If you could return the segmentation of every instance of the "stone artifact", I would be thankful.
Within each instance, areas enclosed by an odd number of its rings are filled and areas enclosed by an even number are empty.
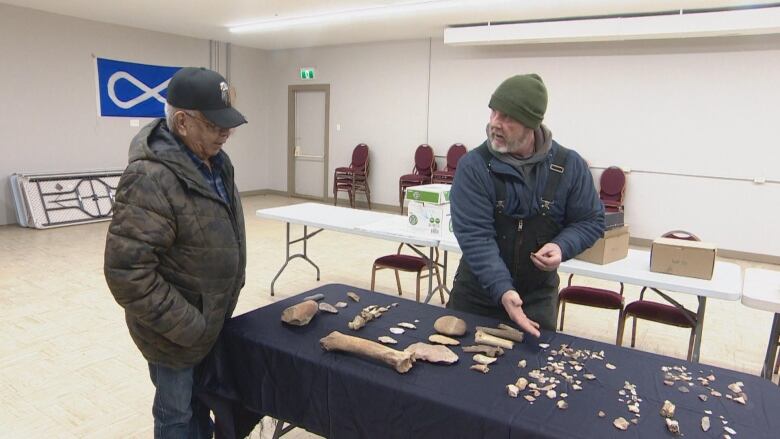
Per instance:
[[[348,306],[347,302],[340,301],[335,304],[336,309],[337,308],[346,308]]]
[[[317,313],[318,309],[318,305],[316,301],[312,300],[308,300],[286,308],[282,313],[281,320],[285,323],[296,326],[304,326],[308,324]]]
[[[338,314],[338,309],[331,305],[325,302],[321,302],[320,304],[319,302],[319,310],[325,312],[327,312],[333,314]]]
[[[470,367],[471,370],[474,370],[480,372],[484,374],[489,372],[489,368],[487,365],[479,364],[475,364]]]
[[[741,382],[737,382],[728,385],[729,390],[733,391],[732,392],[737,394],[742,393],[742,387],[743,383]]]
[[[539,345],[538,346],[543,349],[545,349],[549,348],[550,345],[546,343],[539,343]]]
[[[374,359],[384,363],[392,367],[399,373],[404,373],[411,369],[414,362],[414,358],[412,354],[408,352],[396,350],[373,341],[343,334],[337,331],[333,331],[327,336],[320,340],[321,347],[327,351],[340,351],[359,355]]]
[[[519,389],[520,391],[525,390],[529,383],[527,379],[523,377],[519,377],[515,384]]]
[[[477,363],[487,365],[491,364],[496,361],[496,358],[486,356],[482,354],[476,354],[471,358]]]
[[[433,363],[441,363],[452,364],[458,361],[458,356],[451,350],[445,346],[441,345],[433,345],[421,342],[417,342],[403,349],[408,352],[411,352],[416,360],[421,360]]]
[[[518,367],[521,368],[525,368],[527,364],[527,361],[524,359],[523,359],[518,362]]]
[[[732,435],[736,435],[736,431],[733,429],[729,427],[725,426],[723,430]]]
[[[523,342],[524,333],[518,330],[512,328],[506,329],[501,329],[493,328],[489,327],[477,326],[475,331],[480,331],[486,334],[488,334],[505,339],[514,341],[519,342]]]
[[[607,369],[614,370],[616,369],[616,366],[615,366],[610,363],[606,363],[605,366]]]
[[[507,390],[509,396],[513,398],[517,398],[520,390],[518,387],[513,384],[510,384],[506,386]]]
[[[596,378],[596,376],[594,374],[590,373],[585,373],[587,374],[583,374],[583,377],[589,380],[595,380]]]
[[[525,398],[528,402],[533,403],[535,401],[535,397],[534,397],[530,395],[524,395],[524,400]]]
[[[628,429],[629,425],[629,423],[625,418],[621,417],[619,417],[613,421],[613,425],[617,428],[624,431]]]
[[[660,415],[666,418],[673,418],[674,416],[676,406],[668,400],[665,400],[663,405],[660,411]]]
[[[559,409],[564,410],[568,408],[568,403],[564,400],[559,400],[556,404]]]
[[[445,345],[449,345],[456,346],[460,344],[458,340],[438,334],[434,334],[428,337],[429,342]]]
[[[546,396],[550,399],[555,399],[557,395],[557,392],[554,390],[547,390],[546,392]]]
[[[324,298],[324,294],[320,293],[319,293],[317,294],[316,294],[303,298],[303,301],[310,300],[318,301]]]
[[[355,302],[360,302],[360,296],[355,293],[351,291],[349,292],[347,292],[347,296]]]
[[[701,427],[704,432],[707,432],[710,428],[710,419],[708,416],[704,416],[701,420]]]
[[[381,343],[386,344],[393,344],[391,345],[397,344],[397,340],[394,339],[394,338],[387,336],[382,336],[378,337],[378,339]]]
[[[497,357],[503,355],[504,353],[503,349],[499,347],[484,345],[474,345],[470,346],[463,346],[462,348],[464,352],[473,353],[482,353],[488,356],[493,357]]]
[[[400,327],[408,329],[417,329],[417,328],[414,324],[405,322],[400,322],[402,323],[398,323],[397,326]]]
[[[606,415],[604,411],[599,411],[597,414],[599,418],[604,418]]]
[[[449,336],[463,336],[467,329],[467,325],[465,321],[457,317],[447,315],[449,316],[443,316],[437,319],[434,323],[434,329],[439,333]]]
[[[388,330],[392,333],[398,335],[402,334],[406,331],[402,328],[394,327],[392,327]]]
[[[480,344],[484,344],[492,346],[500,347],[504,349],[513,349],[514,343],[509,340],[487,334],[481,331],[477,331],[475,334],[475,343]]]
[[[678,421],[668,418],[665,419],[668,431],[674,434],[680,434],[680,430]]]
[[[701,401],[706,402],[708,398],[708,396],[704,394],[699,394],[698,397]]]

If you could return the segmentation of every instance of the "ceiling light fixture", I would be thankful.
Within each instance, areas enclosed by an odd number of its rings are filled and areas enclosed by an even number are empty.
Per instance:
[[[458,3],[468,3],[461,0],[414,0],[381,5],[301,16],[284,18],[277,18],[242,24],[228,25],[229,31],[233,33],[245,33],[273,31],[295,27],[319,24],[330,24],[368,18],[385,17],[396,15],[405,15],[452,6]]]

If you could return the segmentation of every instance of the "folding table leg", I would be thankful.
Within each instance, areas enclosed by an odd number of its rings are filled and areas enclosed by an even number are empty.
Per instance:
[[[316,269],[317,277],[318,282],[320,279],[320,268],[307,256],[307,247],[308,239],[323,231],[325,229],[319,229],[309,235],[307,226],[304,226],[304,230],[303,237],[290,241],[290,225],[289,221],[286,225],[286,253],[285,262],[274,277],[271,283],[271,296],[275,296],[274,284],[286,267],[290,261],[296,258],[302,258],[310,264]],[[291,256],[290,253],[290,245],[303,241],[303,253],[298,253]]]
[[[697,312],[697,318],[695,330],[695,337],[693,353],[692,358],[693,363],[699,363],[699,357],[702,333],[703,331],[704,316],[706,305],[706,297],[698,296],[699,305]]]
[[[768,345],[762,372],[762,376],[767,379],[771,380],[772,378],[774,366],[776,360],[777,344],[778,337],[780,337],[780,314],[776,313],[774,317]]]

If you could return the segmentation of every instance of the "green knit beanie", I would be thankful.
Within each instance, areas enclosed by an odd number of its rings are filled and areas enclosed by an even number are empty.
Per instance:
[[[515,75],[502,82],[493,94],[489,103],[490,108],[504,113],[531,129],[536,129],[541,125],[547,106],[547,90],[540,76],[536,74]]]

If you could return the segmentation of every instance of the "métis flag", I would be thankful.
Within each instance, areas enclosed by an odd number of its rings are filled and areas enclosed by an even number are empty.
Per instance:
[[[160,66],[97,58],[97,62],[99,105],[100,116],[130,117],[163,117],[165,100],[168,84],[171,78],[181,67]]]

